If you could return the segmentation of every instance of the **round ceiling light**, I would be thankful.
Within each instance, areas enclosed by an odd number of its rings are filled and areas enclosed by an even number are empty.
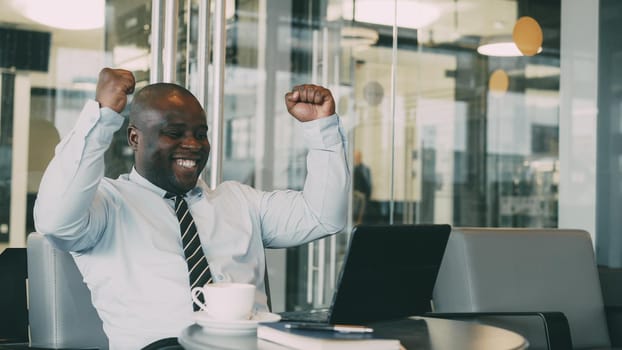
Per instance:
[[[513,40],[512,36],[506,35],[496,35],[498,36],[487,37],[481,40],[480,44],[477,49],[477,52],[483,55],[489,56],[506,57],[512,57],[523,56],[524,54]],[[539,46],[536,53],[540,53],[543,47]]]
[[[85,30],[102,28],[104,24],[105,4],[105,0],[19,0],[16,7],[21,10],[24,16],[34,21],[44,25],[56,28],[72,30]]]
[[[489,56],[508,57],[518,56],[522,56],[522,54],[512,40],[510,36],[503,35],[501,36],[495,36],[486,38],[481,41],[480,45],[477,49],[477,52],[483,55]]]
[[[540,52],[543,41],[543,33],[541,28],[537,21],[531,17],[525,16],[518,19],[514,27],[512,37],[514,42],[522,54],[526,56],[532,56]]]
[[[509,77],[507,73],[502,69],[496,69],[491,75],[489,79],[489,91],[494,94],[498,95],[503,94],[508,91],[509,85]]]

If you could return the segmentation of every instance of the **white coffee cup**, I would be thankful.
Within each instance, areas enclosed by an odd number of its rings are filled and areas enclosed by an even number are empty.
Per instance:
[[[192,289],[192,298],[195,303],[212,318],[218,320],[248,320],[252,315],[253,307],[255,299],[255,286],[251,284],[241,283],[224,282],[222,283],[209,283],[201,287],[196,287]],[[198,297],[201,292],[204,297],[205,303],[201,302]]]

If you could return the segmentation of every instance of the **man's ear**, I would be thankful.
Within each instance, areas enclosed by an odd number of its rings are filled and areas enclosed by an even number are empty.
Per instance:
[[[128,127],[127,132],[127,137],[129,146],[135,151],[137,150],[138,144],[138,140],[139,136],[138,134],[138,130],[135,126],[130,124]]]

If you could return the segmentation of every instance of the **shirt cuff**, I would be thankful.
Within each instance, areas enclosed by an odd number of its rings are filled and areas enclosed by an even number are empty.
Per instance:
[[[113,133],[123,125],[124,119],[121,115],[117,113],[108,107],[100,108],[98,102],[92,100],[88,100],[82,110],[73,130],[83,138],[90,134],[95,125],[99,124],[105,128],[103,129],[112,129]]]
[[[345,133],[341,124],[340,117],[336,114],[333,115],[302,123],[304,133],[307,145],[311,149],[325,149],[340,144],[345,144],[346,140]]]
[[[101,108],[100,109],[101,117],[105,119],[105,120],[109,120],[113,121],[113,125],[116,124],[123,124],[124,118],[124,117],[120,115],[120,114],[108,107],[103,107]]]

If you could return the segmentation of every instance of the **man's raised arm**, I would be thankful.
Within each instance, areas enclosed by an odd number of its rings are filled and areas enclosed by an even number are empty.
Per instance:
[[[264,243],[271,247],[285,247],[305,243],[329,234],[337,233],[344,229],[347,221],[348,196],[350,184],[350,175],[345,150],[346,138],[340,125],[339,118],[335,113],[335,102],[329,90],[320,86],[307,84],[294,87],[285,97],[286,106],[291,115],[301,122],[309,152],[307,156],[307,175],[302,192],[286,191],[273,192],[263,198],[261,204],[262,226],[264,230]]]
[[[114,134],[123,124],[124,118],[119,114],[127,105],[127,95],[133,92],[135,85],[134,77],[131,72],[119,69],[104,68],[100,73],[96,93],[96,100],[87,101],[73,129],[62,140],[56,148],[54,157],[48,166],[42,179],[34,210],[35,224],[37,231],[47,236],[59,248],[65,250],[80,250],[90,248],[98,239],[105,226],[106,203],[96,195],[99,184],[104,175],[104,154],[110,145]]]

